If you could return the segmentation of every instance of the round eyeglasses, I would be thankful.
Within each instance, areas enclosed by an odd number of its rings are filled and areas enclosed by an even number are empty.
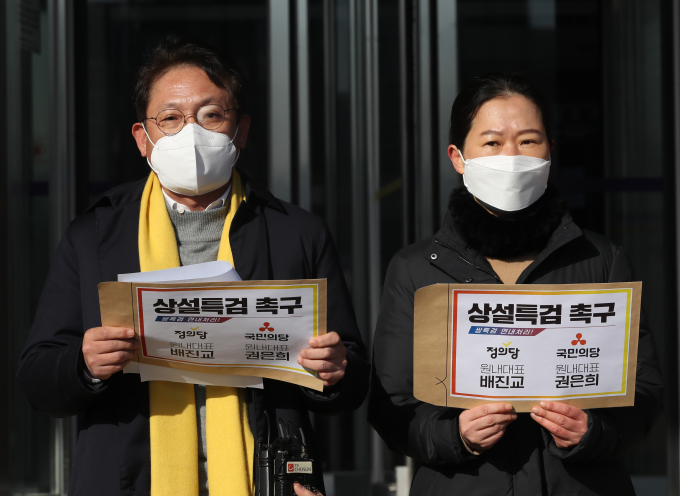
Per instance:
[[[154,120],[160,131],[169,136],[179,133],[185,125],[187,120],[187,116],[177,109],[166,109],[158,113],[157,117],[148,117],[144,120]],[[193,115],[200,126],[207,130],[213,130],[218,128],[222,125],[226,118],[226,113],[236,108],[225,109],[216,104],[209,104],[199,108],[195,115],[191,114],[189,116]]]

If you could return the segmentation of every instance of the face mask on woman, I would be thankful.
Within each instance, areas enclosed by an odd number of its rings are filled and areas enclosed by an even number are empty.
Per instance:
[[[541,197],[546,190],[551,161],[535,157],[520,155],[513,156],[499,155],[481,157],[465,160],[459,149],[458,151],[465,164],[463,177],[464,185],[471,194],[484,203],[503,211],[510,212],[521,210],[531,205]]]
[[[240,153],[233,142],[238,131],[238,127],[233,138],[221,133],[206,130],[197,124],[192,123],[187,125],[178,133],[171,136],[164,136],[157,141],[151,154],[151,161],[147,156],[147,161],[152,169],[157,175],[161,184],[168,189],[178,194],[189,196],[196,196],[211,192],[227,183],[231,177],[233,167]]]

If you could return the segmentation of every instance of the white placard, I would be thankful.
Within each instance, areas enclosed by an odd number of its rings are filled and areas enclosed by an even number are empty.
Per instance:
[[[273,284],[262,286],[233,283],[229,286],[183,287],[168,288],[136,286],[138,326],[141,344],[140,353],[145,358],[207,367],[253,367],[283,370],[307,375],[312,374],[296,362],[301,350],[309,347],[309,340],[319,333],[318,308],[319,289],[317,284]]]
[[[452,322],[452,337],[449,348],[451,369],[449,396],[494,401],[511,400],[551,399],[558,400],[626,395],[632,302],[632,289],[537,291],[528,288],[522,291],[512,290],[453,290],[451,294]]]

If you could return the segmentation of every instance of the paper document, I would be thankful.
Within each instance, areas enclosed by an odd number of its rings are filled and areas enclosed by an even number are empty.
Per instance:
[[[197,282],[214,282],[240,281],[241,279],[231,264],[226,261],[216,261],[210,262],[154,271],[124,274],[118,274],[118,281],[123,282],[148,282],[152,283]]]
[[[263,388],[263,383],[261,377],[210,374],[192,371],[177,369],[173,369],[140,363],[138,365],[142,382],[157,380],[162,380],[174,382],[183,382],[196,384],[220,386],[237,387]]]

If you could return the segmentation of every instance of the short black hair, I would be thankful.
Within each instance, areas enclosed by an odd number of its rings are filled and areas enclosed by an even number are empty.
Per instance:
[[[516,95],[522,96],[533,102],[539,110],[546,133],[549,141],[552,141],[552,123],[548,101],[538,87],[525,77],[518,74],[493,73],[473,78],[460,92],[452,105],[450,121],[449,142],[462,150],[464,143],[472,125],[472,121],[483,104],[495,98]]]
[[[233,99],[236,106],[236,112],[239,119],[245,112],[245,100],[247,88],[245,77],[235,64],[208,45],[196,42],[184,41],[175,36],[169,36],[149,50],[146,61],[138,70],[133,93],[133,101],[138,119],[141,123],[147,116],[146,114],[151,92],[156,81],[173,68],[192,66],[202,69],[214,84],[228,91]]]

